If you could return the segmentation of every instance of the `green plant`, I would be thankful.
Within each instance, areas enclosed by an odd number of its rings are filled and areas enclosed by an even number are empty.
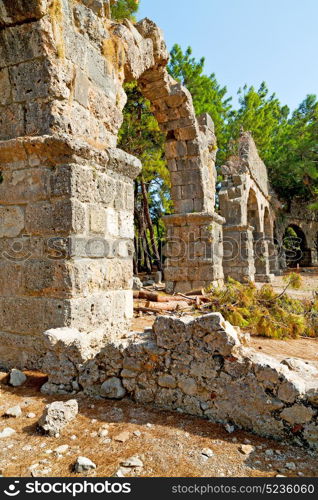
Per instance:
[[[235,326],[242,328],[253,334],[280,339],[287,338],[296,338],[300,336],[318,337],[318,298],[305,301],[293,298],[287,294],[288,288],[297,289],[301,287],[301,277],[295,273],[291,273],[284,278],[286,285],[281,293],[276,293],[272,286],[267,284],[258,289],[254,283],[242,284],[230,278],[224,288],[211,288],[208,294],[211,301],[211,311],[221,312],[224,317]]]

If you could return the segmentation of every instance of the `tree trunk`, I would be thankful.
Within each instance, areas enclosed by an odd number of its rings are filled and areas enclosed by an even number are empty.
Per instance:
[[[148,196],[147,190],[143,178],[141,178],[141,188],[142,192],[143,200],[144,211],[145,217],[149,231],[150,237],[150,242],[152,251],[154,258],[155,264],[156,264],[159,271],[163,271],[162,270],[161,262],[155,238],[153,224],[151,218],[149,209]]]

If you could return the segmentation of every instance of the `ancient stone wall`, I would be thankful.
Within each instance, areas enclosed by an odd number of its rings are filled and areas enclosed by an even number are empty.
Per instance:
[[[263,282],[271,281],[271,274],[277,270],[277,255],[274,243],[274,214],[269,191],[267,172],[266,167],[259,156],[253,138],[249,132],[244,132],[238,140],[238,156],[233,156],[222,169],[224,180],[219,194],[220,212],[227,222],[224,228],[224,251],[223,266],[225,277],[231,277],[239,281],[252,280]]]
[[[304,202],[295,198],[291,203],[290,210],[283,209],[279,210],[276,222],[276,236],[282,249],[281,255],[282,257],[282,265],[286,265],[284,257],[285,250],[283,241],[286,229],[291,226],[296,231],[300,230],[304,239],[304,243],[301,243],[302,249],[302,256],[299,256],[299,265],[305,267],[318,266],[318,216],[316,211],[309,208],[310,202]]]
[[[190,93],[171,78],[165,69],[168,55],[161,31],[147,18],[134,26],[128,20],[118,24],[109,19],[108,1],[68,0],[17,0],[13,9],[11,0],[0,0],[0,140],[1,181],[0,186],[0,284],[0,362],[6,366],[35,367],[44,348],[39,338],[48,327],[77,327],[84,335],[97,333],[102,344],[104,335],[115,335],[127,328],[133,311],[132,290],[133,214],[133,180],[141,169],[140,161],[116,148],[118,132],[123,118],[122,110],[127,100],[123,87],[124,81],[137,80],[145,96],[151,100],[155,114],[163,131],[167,133],[167,156],[174,186],[172,196],[177,214],[204,213],[199,223],[193,218],[189,232],[201,241],[201,231],[209,234],[208,240],[220,239],[221,228],[211,227],[211,220],[218,226],[223,219],[213,216],[215,178],[214,161],[216,147],[212,121],[206,116],[196,119]],[[215,243],[206,262],[195,264],[201,277],[209,266],[205,283],[222,277],[221,253],[214,258],[212,251],[221,252],[221,246]],[[194,279],[180,274],[183,261],[172,262],[167,259],[166,270],[171,289],[182,281],[182,289],[192,287]],[[192,241],[185,232],[182,237],[187,256],[192,254]],[[175,220],[172,216],[171,223],[167,218],[168,232],[174,238]]]
[[[47,354],[43,361],[43,367],[50,375],[49,381],[41,390],[46,393],[57,392],[64,393],[81,390],[90,395],[116,399],[128,395],[136,401],[166,409],[178,411],[252,431],[260,435],[289,440],[296,444],[318,448],[318,371],[316,367],[303,361],[291,358],[280,361],[255,351],[247,346],[248,338],[224,320],[218,312],[199,317],[187,317],[181,318],[164,316],[157,318],[153,328],[141,333],[132,334],[108,344],[92,359],[88,347],[79,341],[81,335],[75,330],[53,330],[46,332]]]

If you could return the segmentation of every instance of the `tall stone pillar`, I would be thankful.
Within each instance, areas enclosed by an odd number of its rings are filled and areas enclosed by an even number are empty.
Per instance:
[[[255,275],[255,281],[257,282],[268,283],[272,281],[273,277],[271,273],[269,257],[269,242],[265,237],[264,233],[258,232],[253,232],[254,244],[254,254],[256,274]]]
[[[223,240],[222,229],[223,219],[215,213],[191,213],[187,214],[178,214],[167,216],[164,219],[167,229],[167,243],[165,247],[165,278],[167,291],[171,293],[176,292],[184,293],[194,289],[207,287],[211,285],[216,286],[220,285],[223,281],[222,257],[223,255]]]
[[[140,170],[140,161],[115,148],[122,117],[121,110],[126,100],[122,89],[121,46],[113,42],[106,24],[105,2],[73,2],[66,0],[33,0],[29,2],[0,0],[0,171],[0,366],[39,367],[44,350],[42,335],[46,329],[60,327],[74,327],[85,335],[93,334],[97,346],[106,334],[118,334],[126,330],[133,311],[132,290],[133,180]]]
[[[238,226],[225,225],[223,229],[224,233],[224,247],[223,266],[225,278],[232,278],[239,282],[254,281],[256,272],[255,266],[254,255],[253,227],[240,225]]]

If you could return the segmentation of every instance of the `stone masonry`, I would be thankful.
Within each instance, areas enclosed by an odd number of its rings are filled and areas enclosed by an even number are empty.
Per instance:
[[[172,194],[177,216],[166,220],[172,244],[178,237],[186,247],[184,255],[176,257],[168,240],[166,273],[169,289],[189,289],[196,284],[205,284],[222,279],[222,219],[213,213],[215,186],[214,162],[216,143],[211,119],[206,115],[196,119],[190,93],[169,76],[165,67],[169,56],[161,32],[152,21],[146,19],[135,25],[126,20],[122,23],[113,22],[109,17],[108,1],[37,0],[25,1],[0,0],[0,86],[1,90],[0,141],[1,182],[0,187],[1,246],[0,275],[0,356],[2,364],[33,367],[43,352],[40,336],[45,329],[65,326],[78,329],[85,335],[92,335],[96,348],[106,335],[115,335],[127,328],[133,311],[132,290],[133,215],[133,180],[140,171],[140,162],[117,148],[117,135],[123,119],[122,110],[127,100],[123,87],[124,81],[137,80],[145,96],[151,100],[155,114],[162,129],[167,135],[167,156],[174,186]],[[184,259],[189,262],[194,257],[195,261],[183,267]]]
[[[125,81],[137,80],[144,95],[151,101],[154,113],[166,137],[166,155],[171,174],[174,214],[167,218],[166,274],[168,291],[175,292],[222,282],[223,218],[214,212],[216,142],[213,123],[207,114],[196,118],[190,93],[169,76],[166,69],[168,55],[161,31],[148,18],[134,25],[127,21],[117,23],[110,20],[109,0],[0,0],[0,363],[2,367],[37,368],[48,374],[49,380],[42,388],[42,392],[64,394],[81,391],[99,397],[121,398],[127,395],[140,402],[183,412],[250,430],[262,435],[285,439],[314,448],[318,441],[317,369],[295,358],[279,362],[245,347],[246,337],[216,313],[194,318],[159,317],[153,328],[142,333],[128,333],[128,325],[132,316],[133,182],[141,167],[139,160],[118,149],[117,138],[126,97],[123,87]],[[228,180],[220,194],[221,212],[227,218],[225,241],[242,241],[241,258],[227,249],[223,263],[226,277],[270,280],[269,242],[274,232],[266,170],[248,133],[240,140],[239,157],[223,168]]]
[[[282,258],[284,258],[284,243],[283,241],[286,230],[289,227],[293,228],[296,233],[299,233],[299,244],[302,248],[302,255],[299,256],[299,262],[300,267],[309,267],[318,265],[318,219],[317,212],[308,208],[310,201],[304,202],[297,199],[294,199],[291,204],[290,208],[281,208],[276,221],[276,236],[280,246],[282,247]]]
[[[266,166],[259,156],[253,139],[249,131],[241,134],[238,143],[238,155],[232,157],[222,169],[224,180],[219,196],[221,215],[227,220],[224,229],[224,249],[223,268],[225,277],[231,277],[239,281],[252,280],[250,281],[269,282],[272,278],[272,274],[278,270],[277,254],[274,242],[274,216]]]
[[[199,317],[186,317],[180,318],[168,316],[158,317],[152,329],[126,336],[108,343],[93,359],[87,345],[82,344],[80,333],[75,330],[63,329],[51,330],[45,333],[47,353],[43,360],[43,369],[50,374],[49,380],[42,388],[43,393],[65,393],[82,390],[88,395],[117,399],[128,395],[136,401],[205,418],[214,422],[227,423],[262,435],[280,440],[288,440],[296,444],[318,449],[318,368],[299,359],[290,358],[280,361],[248,348],[248,337],[225,321],[218,312]]]

